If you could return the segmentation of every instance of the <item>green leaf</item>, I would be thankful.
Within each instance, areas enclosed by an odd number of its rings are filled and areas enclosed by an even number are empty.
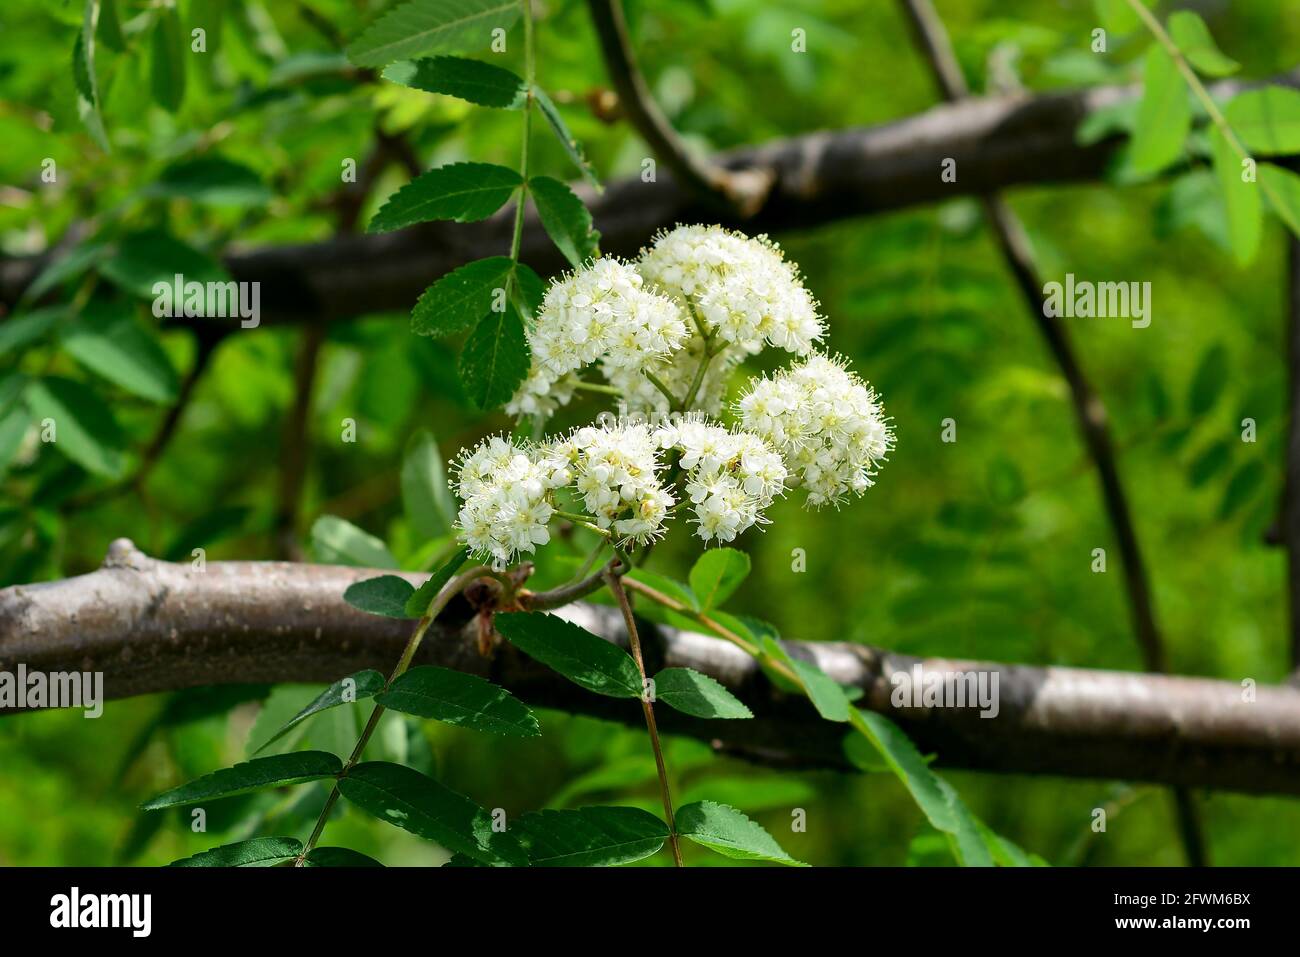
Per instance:
[[[1260,185],[1265,191],[1272,208],[1296,237],[1300,237],[1300,176],[1287,169],[1267,163],[1258,163],[1257,174]]]
[[[230,282],[231,278],[224,268],[210,257],[161,230],[150,230],[125,236],[99,265],[99,271],[107,279],[128,292],[146,298],[156,298],[155,286],[160,283],[172,288],[176,274],[181,274],[186,282]]]
[[[1094,0],[1094,8],[1103,27],[1107,30],[1121,35],[1133,31],[1139,24],[1139,19],[1126,0]]]
[[[821,716],[827,720],[838,722],[849,721],[851,705],[844,689],[813,663],[792,657],[779,641],[765,634],[761,639],[763,649],[772,657],[783,662],[797,674],[808,697]]]
[[[100,0],[100,11],[96,33],[97,38],[102,41],[105,47],[115,52],[124,52],[126,48],[126,43],[117,9],[117,0]]]
[[[662,702],[679,711],[700,718],[736,719],[753,717],[752,712],[715,679],[688,668],[675,667],[662,670],[654,678],[654,691],[656,700]]]
[[[521,13],[520,0],[415,0],[395,7],[378,19],[347,48],[347,55],[354,64],[365,67],[381,67],[398,60],[460,49],[488,46],[494,29],[510,27]]]
[[[765,829],[734,808],[711,801],[702,801],[680,807],[674,816],[679,834],[724,856],[736,859],[768,861],[797,866],[807,866],[786,853]]]
[[[321,562],[375,568],[398,569],[398,563],[383,541],[341,518],[325,514],[317,519],[311,530],[312,547]]]
[[[580,172],[585,180],[599,191],[601,186],[593,169],[588,162],[581,146],[568,129],[555,104],[541,88],[534,85],[533,95],[547,123],[564,148],[568,156]]]
[[[402,187],[388,199],[370,222],[368,231],[373,233],[390,231],[421,222],[447,220],[463,223],[485,219],[502,207],[523,181],[517,172],[506,167],[487,163],[461,162],[437,167],[422,174]]]
[[[1244,180],[1241,159],[1217,128],[1212,128],[1209,133],[1214,172],[1225,203],[1231,244],[1235,259],[1241,266],[1252,262],[1259,248],[1263,219],[1258,183]]]
[[[1187,401],[1189,412],[1194,417],[1205,415],[1215,404],[1222,393],[1228,377],[1228,356],[1226,348],[1220,343],[1215,343],[1204,352],[1193,375],[1189,388]]]
[[[263,757],[222,769],[165,792],[141,805],[144,810],[156,810],[169,807],[193,804],[230,797],[264,789],[291,785],[338,776],[342,770],[342,763],[336,755],[320,751],[304,751]]]
[[[27,388],[26,401],[36,420],[51,419],[54,426],[54,447],[86,470],[112,479],[122,473],[126,438],[103,398],[79,382],[63,378],[51,377],[32,382]]]
[[[426,428],[414,434],[408,442],[402,464],[400,479],[404,512],[417,538],[426,540],[449,534],[459,512],[449,487],[442,457],[433,434]]]
[[[0,406],[0,446],[0,472],[7,468],[19,450],[32,422],[32,414],[23,401],[19,400],[6,407]]]
[[[385,679],[379,671],[371,669],[358,672],[333,683],[301,710],[260,746],[256,750],[263,750],[308,719],[326,710],[372,697],[384,689]]]
[[[305,865],[311,867],[383,867],[382,863],[368,856],[347,848],[337,847],[316,847],[306,857],[304,861]]]
[[[379,695],[377,702],[386,708],[404,713],[437,720],[450,724],[507,736],[534,737],[541,735],[537,717],[521,702],[504,689],[478,676],[433,666],[422,666],[408,671],[395,680],[387,691]]]
[[[94,67],[94,36],[84,28],[78,32],[74,42],[72,64],[78,116],[99,147],[108,153],[111,149],[100,112],[97,84]],[[88,21],[95,5],[94,0],[88,0],[86,9]]]
[[[171,863],[169,867],[268,867],[284,865],[294,860],[302,851],[303,843],[295,838],[281,837],[265,837],[242,841],[217,847]]]
[[[512,827],[534,867],[589,867],[625,864],[649,857],[661,849],[670,834],[667,826],[658,818],[639,808],[627,807],[586,807],[572,810],[546,810],[524,814]]]
[[[388,66],[381,75],[389,81],[428,92],[453,96],[483,106],[515,110],[521,108],[526,101],[526,86],[518,76],[510,71],[481,61],[450,56],[440,56],[412,61],[401,61]]]
[[[380,820],[402,828],[425,839],[435,841],[450,851],[460,853],[483,863],[502,866],[525,866],[528,857],[513,837],[506,833],[493,831],[491,815],[468,798],[409,768],[382,762],[366,762],[356,766],[339,780],[339,792],[353,804]]]
[[[0,357],[11,351],[20,349],[42,338],[69,314],[66,306],[57,305],[38,309],[6,319],[0,326]]]
[[[931,770],[911,740],[889,719],[873,712],[853,709],[853,725],[878,751],[888,766],[908,790],[933,827],[952,836],[951,845],[959,863],[968,866],[991,866],[993,862],[978,830],[978,824],[954,790]]]
[[[469,557],[468,551],[463,545],[453,556],[430,576],[408,599],[405,610],[408,617],[421,618],[428,612],[432,601],[449,582]]]
[[[1187,89],[1172,57],[1160,45],[1153,45],[1148,51],[1145,62],[1143,92],[1130,151],[1130,163],[1134,174],[1145,175],[1157,173],[1183,155],[1184,144],[1191,129],[1192,115]]]
[[[467,395],[479,409],[487,410],[507,403],[527,375],[530,363],[530,351],[521,319],[513,303],[509,303],[504,311],[490,313],[482,319],[464,346],[458,364],[459,374]]]
[[[1223,54],[1219,49],[1204,20],[1196,13],[1189,10],[1183,10],[1172,13],[1168,19],[1168,26],[1171,37],[1188,62],[1198,71],[1206,76],[1219,77],[1230,75],[1240,69],[1240,64]]]
[[[154,402],[169,403],[176,399],[180,383],[170,360],[155,338],[141,327],[134,318],[134,309],[129,303],[93,300],[61,333],[61,342],[64,350],[86,368],[131,393]]]
[[[499,290],[505,290],[514,267],[513,261],[509,257],[499,256],[478,260],[462,266],[438,279],[422,294],[412,312],[412,331],[418,334],[438,337],[451,335],[470,329],[491,312]]]
[[[259,175],[249,167],[222,157],[213,155],[173,163],[164,169],[158,180],[146,190],[148,195],[172,198],[182,198],[213,206],[255,206],[267,203],[272,194]]]
[[[749,574],[752,562],[747,554],[738,550],[726,547],[705,550],[696,561],[689,574],[690,587],[699,600],[699,610],[706,611],[721,605],[739,586]]]
[[[344,599],[352,606],[369,614],[393,618],[404,619],[414,617],[407,614],[406,605],[415,592],[415,588],[403,578],[392,574],[355,582],[344,591]]]
[[[511,298],[523,318],[529,323],[534,320],[541,305],[546,291],[546,286],[534,270],[525,263],[520,262],[515,265],[514,281],[511,291]]]
[[[1288,87],[1266,86],[1237,94],[1226,106],[1226,117],[1231,127],[1246,148],[1253,152],[1266,155],[1279,154],[1292,154],[1300,151],[1300,91]]]
[[[494,621],[498,632],[531,657],[545,664],[587,690],[612,697],[641,698],[642,682],[634,661],[624,650],[580,627],[552,614],[515,612],[497,614]]]
[[[682,583],[663,575],[643,569],[637,568],[628,573],[626,577],[643,583],[686,606],[688,609],[700,610],[700,602],[688,586]]]
[[[551,177],[535,176],[529,180],[529,191],[543,226],[552,240],[571,265],[577,267],[598,254],[599,233],[594,231],[592,217],[584,203],[567,185]]]
[[[151,43],[152,55],[151,87],[155,101],[166,110],[173,113],[179,109],[184,97],[186,81],[186,64],[185,59],[188,54],[188,38],[183,35],[179,14],[175,6],[159,8]]]

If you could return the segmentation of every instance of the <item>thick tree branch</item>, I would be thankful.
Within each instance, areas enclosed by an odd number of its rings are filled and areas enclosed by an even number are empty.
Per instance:
[[[204,571],[147,558],[126,540],[118,540],[99,571],[68,580],[0,589],[0,670],[103,670],[107,695],[116,697],[230,682],[328,682],[363,668],[390,669],[408,639],[412,623],[362,614],[347,606],[340,597],[348,584],[380,572],[346,567],[263,562],[211,562]],[[1263,687],[1248,701],[1236,682],[1102,671],[924,659],[927,671],[984,669],[998,676],[1000,713],[984,719],[974,710],[928,707],[893,709],[891,675],[908,672],[921,659],[848,643],[789,643],[792,653],[815,660],[833,679],[865,690],[859,705],[892,715],[926,752],[938,753],[940,765],[1004,772],[1138,780],[1259,793],[1300,794],[1300,689]],[[743,699],[758,716],[750,721],[699,721],[663,709],[663,731],[698,736],[724,752],[783,766],[844,768],[841,742],[847,729],[821,720],[802,698],[776,692],[750,656],[722,640],[645,624],[643,638],[649,671],[668,665],[690,667],[714,677]],[[490,660],[479,655],[468,606],[453,604],[425,641],[417,660],[490,676],[533,704],[637,723],[642,719],[637,702],[593,696],[503,645]],[[559,612],[614,642],[627,643],[621,616],[613,608],[578,604]]]
[[[1076,92],[998,97],[940,106],[917,116],[878,126],[814,133],[720,154],[713,163],[730,170],[771,169],[777,177],[762,207],[748,220],[728,219],[668,175],[646,184],[637,176],[610,182],[600,197],[579,186],[602,234],[602,250],[619,255],[633,255],[661,228],[680,222],[726,222],[756,233],[810,228],[841,220],[1024,185],[1098,180],[1121,139],[1117,137],[1083,148],[1075,143],[1079,121],[1097,110],[1137,95],[1135,87],[1111,86]],[[430,224],[383,235],[343,237],[316,243],[233,251],[225,262],[236,280],[261,282],[263,322],[327,322],[388,310],[407,312],[431,281],[467,261],[494,254],[509,243],[510,216],[498,216],[477,224]],[[0,308],[11,306],[48,261],[45,255],[0,260]],[[543,274],[562,271],[567,265],[532,215],[525,230],[521,257]],[[947,157],[956,160],[960,173],[957,184],[943,183],[936,172]],[[1227,97],[1244,85],[1229,81],[1210,88],[1216,96]],[[1300,70],[1272,81],[1300,86]]]

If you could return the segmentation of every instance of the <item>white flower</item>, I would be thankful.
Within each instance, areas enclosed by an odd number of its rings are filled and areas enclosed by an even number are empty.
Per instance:
[[[486,440],[460,462],[451,485],[463,503],[456,522],[470,551],[491,558],[503,565],[549,541],[548,524],[554,512],[549,496],[553,489],[567,484],[570,475],[562,462],[552,461],[536,448],[516,444],[506,438],[495,436]]]
[[[860,495],[873,484],[872,477],[893,446],[894,437],[875,393],[840,360],[816,353],[803,362],[768,378],[755,380],[736,406],[744,429],[763,438],[780,451],[792,478],[791,485],[800,484],[808,490],[806,504],[813,507],[829,503],[837,504],[850,494]]]
[[[742,353],[754,354],[770,344],[802,355],[824,336],[824,326],[815,300],[803,285],[796,268],[785,260],[781,249],[764,235],[752,238],[720,227],[691,225],[661,233],[649,249],[643,251],[638,267],[644,277],[669,295],[687,304],[716,336]]]
[[[549,287],[535,321],[526,332],[532,356],[530,373],[506,408],[511,414],[548,414],[571,399],[574,386],[564,381],[567,376],[600,359],[604,370],[633,370],[667,356],[684,342],[688,331],[682,309],[670,300],[645,289],[643,279],[633,267],[608,257],[594,261]]]

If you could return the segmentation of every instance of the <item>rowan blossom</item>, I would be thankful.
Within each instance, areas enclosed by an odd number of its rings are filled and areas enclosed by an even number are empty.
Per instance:
[[[487,439],[460,462],[451,486],[463,503],[458,515],[457,524],[469,549],[505,564],[549,541],[548,524],[554,512],[550,494],[553,489],[567,484],[570,476],[564,466],[540,454],[538,450],[498,436]]]
[[[766,440],[781,453],[791,474],[790,486],[801,485],[808,490],[806,504],[812,507],[839,503],[850,494],[862,495],[873,483],[872,478],[892,447],[894,436],[875,393],[855,374],[848,370],[843,360],[816,353],[804,361],[770,377],[754,380],[748,392],[738,401],[737,410],[743,428]]]
[[[622,422],[581,428],[567,438],[553,444],[549,453],[556,466],[571,470],[573,485],[586,510],[599,527],[609,529],[621,540],[643,544],[659,537],[674,499],[659,477],[659,450],[650,427],[643,423]]]

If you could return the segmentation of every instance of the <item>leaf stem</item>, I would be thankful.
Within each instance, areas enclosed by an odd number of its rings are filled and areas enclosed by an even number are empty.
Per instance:
[[[532,7],[531,0],[521,0],[524,29],[524,43],[526,94],[522,111],[523,123],[520,165],[520,176],[522,181],[517,199],[510,250],[510,258],[515,264],[519,262],[528,190],[529,166],[529,146],[531,130],[531,116],[534,99],[533,85],[535,74]],[[507,283],[516,283],[515,272],[512,270]]]
[[[669,830],[669,837],[676,866],[684,867],[679,838],[676,829],[668,778],[652,704],[648,696],[643,691],[641,702],[656,763],[662,801]],[[628,597],[622,582],[622,572],[631,567],[623,557],[618,568],[609,567],[605,573],[605,578],[618,603],[626,624],[632,655],[645,687],[647,677],[637,628]]]
[[[608,529],[602,528],[596,524],[590,516],[586,516],[561,510],[555,509],[552,514],[592,531],[606,539],[612,538],[612,532]]]
[[[679,407],[679,402],[668,387],[657,375],[647,368],[643,368],[642,372],[646,377],[665,397],[669,403],[670,409],[674,409]]]

